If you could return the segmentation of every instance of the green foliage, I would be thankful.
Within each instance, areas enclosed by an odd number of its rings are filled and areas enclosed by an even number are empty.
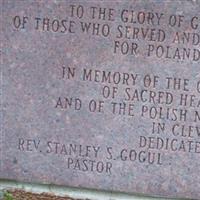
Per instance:
[[[5,192],[4,195],[4,200],[14,200],[12,194],[8,193],[10,192]]]

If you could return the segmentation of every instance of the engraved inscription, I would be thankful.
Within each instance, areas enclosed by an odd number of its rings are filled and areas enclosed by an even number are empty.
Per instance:
[[[2,109],[3,113],[0,152],[2,148],[0,177],[31,182],[40,182],[91,188],[141,193],[161,196],[199,199],[200,185],[199,172],[200,139],[200,1],[194,1],[132,1],[127,2],[117,1],[54,1],[44,2],[43,1],[2,1],[3,52],[2,79]]]

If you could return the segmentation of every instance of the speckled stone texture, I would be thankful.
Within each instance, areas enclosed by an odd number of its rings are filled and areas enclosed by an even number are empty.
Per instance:
[[[200,0],[184,0],[166,1],[162,0],[98,1],[92,1],[50,0],[46,1],[34,0],[0,0],[1,17],[0,21],[1,29],[1,85],[0,178],[29,182],[61,185],[131,193],[145,194],[151,196],[157,196],[181,198],[200,199],[200,65]]]

